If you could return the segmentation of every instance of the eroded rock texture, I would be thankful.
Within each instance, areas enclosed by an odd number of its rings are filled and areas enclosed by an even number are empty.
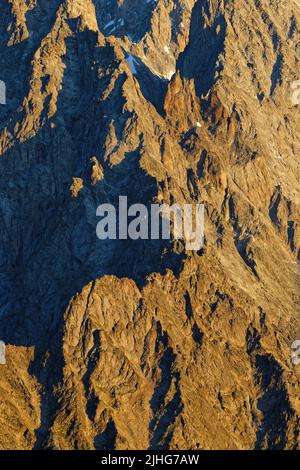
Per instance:
[[[292,83],[300,78],[299,55],[300,4],[291,0],[64,0],[1,0],[0,58],[2,79],[7,86],[7,104],[0,107],[0,299],[0,337],[7,345],[7,364],[0,366],[0,449],[50,448],[55,449],[284,449],[299,448],[300,368],[291,363],[291,344],[300,337],[299,296],[300,220],[299,201],[300,108],[292,103]],[[130,203],[205,203],[205,248],[197,252],[186,252],[183,242],[153,241],[99,241],[96,236],[96,208],[101,202],[117,202],[119,195],[128,195]]]

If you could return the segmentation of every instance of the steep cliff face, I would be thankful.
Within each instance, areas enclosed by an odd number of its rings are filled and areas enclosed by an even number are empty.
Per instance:
[[[6,82],[7,104],[0,107],[0,337],[7,345],[7,365],[0,365],[0,449],[147,449],[255,449],[299,448],[300,369],[291,362],[291,344],[300,337],[299,298],[300,221],[299,200],[300,108],[292,102],[292,83],[300,79],[299,56],[300,8],[297,2],[278,0],[160,0],[154,1],[106,0],[0,0],[1,15],[0,40],[1,80]],[[103,202],[117,203],[120,195],[127,195],[129,203],[203,203],[205,207],[205,246],[200,252],[189,252],[182,241],[152,240],[98,240],[96,236],[96,207]]]

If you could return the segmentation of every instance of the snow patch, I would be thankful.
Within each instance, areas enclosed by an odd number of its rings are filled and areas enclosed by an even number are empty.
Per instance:
[[[128,63],[132,74],[135,75],[137,74],[137,70],[136,68],[139,64],[135,57],[130,54],[126,57],[127,64]]]

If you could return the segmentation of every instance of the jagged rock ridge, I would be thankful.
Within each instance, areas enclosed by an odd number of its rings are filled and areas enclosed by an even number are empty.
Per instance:
[[[7,85],[7,105],[0,108],[0,221],[1,242],[0,249],[0,339],[7,343],[7,364],[0,367],[0,447],[4,449],[136,449],[140,448],[163,449],[267,449],[299,448],[299,369],[291,363],[291,345],[299,336],[299,158],[300,144],[299,107],[291,104],[291,84],[297,79],[300,9],[295,1],[175,0],[141,1],[62,0],[0,1],[2,20],[0,32],[1,78]],[[205,203],[205,248],[197,253],[185,252],[184,244],[164,241],[99,241],[96,237],[96,207],[103,202],[115,202],[125,193],[131,203]]]

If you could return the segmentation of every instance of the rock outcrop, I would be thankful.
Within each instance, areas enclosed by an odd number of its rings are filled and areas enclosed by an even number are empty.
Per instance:
[[[1,79],[7,84],[7,104],[0,107],[0,339],[6,343],[7,365],[0,365],[0,449],[299,449],[300,368],[291,361],[291,344],[300,337],[299,299],[300,219],[299,201],[300,108],[292,102],[293,83],[300,79],[299,56],[300,8],[297,2],[282,0],[159,0],[155,1],[119,0],[0,0],[1,15],[0,40]],[[187,251],[182,240],[98,240],[96,236],[96,208],[102,203],[117,204],[120,195],[128,195],[128,203],[205,204],[205,247],[197,252]]]

